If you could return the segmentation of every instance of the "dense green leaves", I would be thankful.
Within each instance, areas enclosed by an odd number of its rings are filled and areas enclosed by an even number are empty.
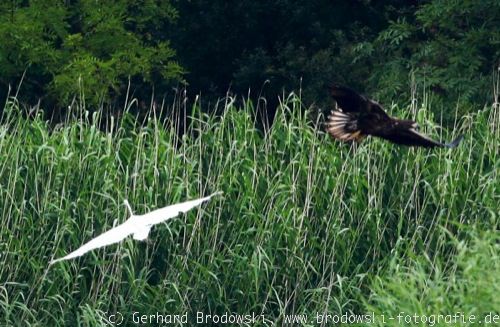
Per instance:
[[[414,255],[408,259],[397,257],[390,263],[388,276],[377,277],[371,286],[373,292],[369,300],[365,300],[367,309],[374,312],[378,319],[373,325],[378,326],[401,326],[405,321],[410,325],[421,325],[425,319],[428,325],[439,326],[446,326],[456,321],[455,325],[471,325],[489,326],[499,319],[497,313],[500,306],[500,300],[497,295],[500,291],[500,250],[498,234],[493,231],[481,232],[471,229],[472,242],[465,242],[455,239],[454,249],[456,253],[453,257],[454,263],[453,270],[448,270],[441,261],[424,256]],[[474,323],[468,323],[471,316],[475,316]],[[464,316],[453,318],[456,313],[460,313]],[[385,316],[385,321],[382,321],[381,315]]]
[[[499,186],[499,127],[498,98],[493,106],[491,73],[499,65],[499,1],[351,1],[195,1],[124,0],[110,1],[9,0],[0,2],[0,97],[21,83],[20,98],[9,97],[0,124],[0,325],[67,326],[103,326],[108,313],[121,312],[132,326],[132,312],[188,314],[263,313],[268,324],[283,324],[287,313],[370,313],[396,315],[400,310],[427,315],[460,311],[475,313],[498,312],[498,238]],[[439,140],[448,140],[463,132],[466,137],[457,149],[407,149],[373,139],[354,149],[331,141],[310,118],[318,115],[317,107],[329,105],[325,85],[334,80],[354,86],[386,101],[390,114],[417,119],[424,132]],[[147,243],[128,240],[47,269],[49,259],[63,255],[126,217],[122,200],[127,197],[139,213],[217,190],[225,191],[223,197],[153,230]],[[184,77],[193,91],[216,96],[225,94],[230,83],[235,92],[268,97],[255,102],[230,96],[214,103],[196,98],[193,107],[185,97],[176,98],[173,106],[146,113],[143,126],[129,112],[134,104],[149,100],[153,91],[159,96]],[[43,104],[68,109],[65,124],[50,126],[36,106],[27,118],[20,113],[23,101],[35,103],[41,98]],[[266,105],[277,112],[275,124],[263,132],[255,129],[255,115]],[[118,121],[101,110],[117,103],[126,103]],[[299,89],[302,93],[277,100],[283,89]],[[181,121],[179,112],[192,113],[190,125]],[[203,114],[206,105],[219,116]],[[454,128],[439,127],[444,119]],[[393,97],[399,105],[388,105]]]
[[[7,86],[19,82],[24,72],[23,88],[32,100],[48,96],[60,106],[68,105],[74,97],[84,98],[90,105],[97,105],[103,102],[110,103],[125,95],[130,80],[139,82],[133,87],[141,89],[149,97],[152,84],[156,84],[160,89],[170,83],[179,81],[182,73],[180,66],[174,60],[175,52],[171,49],[168,40],[157,36],[159,27],[172,22],[176,16],[175,10],[165,1],[143,1],[140,5],[135,1],[126,0],[107,2],[86,0],[64,3],[52,0],[41,0],[24,4],[13,1],[0,7],[0,40],[2,44],[0,51],[0,84],[4,90]]]
[[[363,44],[357,49],[358,59],[365,58],[362,62],[372,65],[372,73],[368,76],[370,87],[383,98],[398,97],[409,89],[410,73],[414,78],[413,82],[420,88],[425,88],[437,95],[437,99],[446,104],[452,99],[460,98],[463,104],[469,104],[460,109],[459,116],[470,110],[470,103],[491,103],[492,75],[500,66],[500,5],[498,1],[470,1],[466,0],[454,1],[433,0],[423,4],[412,13],[391,22],[387,29],[381,32],[373,42]],[[445,113],[445,119],[452,120],[452,115]],[[451,112],[452,106],[448,104],[447,108]]]
[[[56,0],[24,1],[11,0],[0,4],[0,96],[4,97],[10,84],[15,89],[23,76],[23,98],[33,104],[42,98],[42,105],[67,106],[75,96],[93,105],[103,103],[121,106],[128,90],[143,103],[150,100],[153,92],[158,103],[171,87],[181,81],[186,82],[192,93],[200,93],[211,100],[226,94],[228,90],[255,98],[265,96],[268,114],[272,117],[281,94],[301,88],[303,101],[323,108],[330,105],[326,87],[332,82],[347,84],[389,103],[393,100],[410,102],[409,90],[425,88],[428,95],[444,109],[443,121],[451,123],[456,99],[461,99],[459,117],[471,111],[476,103],[483,105],[491,102],[491,74],[498,68],[500,53],[500,10],[498,1],[445,1],[437,0],[421,2],[391,0],[382,2],[336,1],[313,0],[304,2],[289,0],[271,2],[262,0],[230,2],[224,0],[198,1],[123,0],[108,2],[85,0],[64,2]]]

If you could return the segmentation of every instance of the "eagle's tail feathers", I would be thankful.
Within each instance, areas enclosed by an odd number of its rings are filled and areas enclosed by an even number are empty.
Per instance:
[[[365,136],[358,127],[357,121],[356,117],[347,113],[340,111],[336,110],[331,112],[325,125],[326,126],[326,130],[330,135],[336,139],[343,141],[354,141],[360,142]]]

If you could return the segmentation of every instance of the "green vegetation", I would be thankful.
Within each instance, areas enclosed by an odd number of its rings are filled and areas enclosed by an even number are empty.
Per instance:
[[[73,106],[65,124],[50,127],[40,112],[31,119],[24,119],[14,98],[6,104],[0,136],[0,324],[42,326],[104,326],[103,317],[117,311],[125,316],[127,326],[133,326],[133,312],[144,314],[194,314],[197,310],[209,314],[264,314],[268,322],[282,323],[288,313],[382,313],[395,315],[400,311],[427,314],[463,312],[477,315],[492,311],[499,312],[498,291],[499,262],[498,231],[499,107],[476,108],[476,112],[458,118],[453,131],[439,128],[427,103],[409,108],[391,108],[393,115],[417,117],[424,130],[437,139],[448,140],[460,133],[467,135],[458,148],[429,150],[398,147],[373,138],[355,149],[332,141],[308,117],[300,98],[292,94],[282,101],[274,126],[264,135],[254,128],[254,106],[248,100],[242,108],[235,108],[233,97],[220,104],[222,116],[205,115],[195,103],[192,122],[184,136],[178,137],[175,115],[162,124],[152,111],[144,127],[138,125],[126,106],[122,119],[105,121],[99,112],[90,113],[82,106]],[[51,257],[60,257],[127,216],[122,201],[127,198],[136,212],[142,213],[161,206],[220,190],[225,194],[197,210],[154,228],[147,242],[127,241],[48,268]]]
[[[42,0],[25,2],[11,0],[0,3],[0,78],[1,96],[5,95],[9,86],[15,89],[22,79],[24,99],[36,103],[40,98],[44,99],[43,104],[57,104],[59,108],[67,106],[74,97],[84,94],[86,101],[96,107],[103,102],[109,104],[125,96],[130,81],[147,96],[151,95],[151,84],[160,86],[180,80],[182,69],[174,60],[175,51],[171,49],[168,41],[158,35],[158,30],[174,21],[176,17],[176,12],[167,1],[145,0],[139,5],[136,1],[126,0],[113,1],[112,3],[91,0],[73,1]],[[148,86],[147,93],[142,89]]]
[[[317,314],[373,314],[379,319],[367,325],[402,325],[398,319],[382,323],[379,317],[394,318],[401,314],[435,317],[460,312],[480,318],[500,314],[499,209],[499,114],[500,2],[494,0],[362,1],[222,0],[204,1],[122,0],[112,1],[7,0],[0,4],[0,326],[106,326],[106,319],[119,311],[125,327],[137,325],[137,314],[188,315],[193,326],[198,310],[207,314],[264,315],[253,326],[287,324],[290,314],[309,315],[307,321],[295,321],[295,325],[316,326],[312,318]],[[463,133],[465,138],[458,148],[428,150],[399,147],[374,138],[356,148],[334,142],[322,131],[319,109],[331,106],[326,86],[332,82],[343,83],[381,100],[390,114],[417,119],[425,132],[438,140],[449,140]],[[126,241],[47,268],[51,258],[63,256],[128,217],[122,200],[128,199],[137,214],[219,190],[225,194],[194,211],[154,228],[147,242]],[[427,321],[427,325],[450,326],[442,321]]]
[[[453,107],[452,99],[459,99],[462,103],[459,116],[475,109],[473,104],[491,101],[490,85],[492,72],[498,69],[500,54],[500,2],[494,0],[476,1],[447,1],[436,0],[429,1],[413,10],[411,14],[403,15],[389,22],[388,27],[379,33],[376,38],[368,42],[364,41],[355,46],[356,63],[371,65],[368,84],[383,98],[399,99],[401,95],[409,90],[407,82],[410,72],[417,83],[434,93],[438,101],[443,102],[442,106]]]
[[[444,109],[443,120],[452,126],[455,103],[460,100],[459,117],[492,102],[490,89],[492,72],[498,68],[500,55],[500,5],[498,0],[352,1],[241,0],[236,3],[220,0],[205,1],[121,0],[111,3],[92,0],[67,1],[49,0],[26,1],[9,0],[0,2],[0,100],[2,107],[10,85],[15,95],[19,81],[23,79],[19,100],[34,106],[40,101],[45,110],[64,111],[74,98],[80,98],[83,89],[87,103],[98,109],[102,104],[120,109],[130,93],[141,102],[149,102],[152,96],[160,104],[165,96],[169,100],[182,85],[192,94],[203,94],[204,98],[215,101],[229,91],[256,100],[260,95],[266,98],[268,115],[273,116],[279,96],[301,88],[303,104],[325,106],[328,100],[326,86],[333,81],[351,86],[385,102],[395,101],[403,106],[402,99],[410,99],[410,75],[416,84],[437,102],[433,108]],[[203,111],[213,109],[205,101]]]
[[[428,325],[433,324],[432,318],[436,326],[450,326],[447,316],[462,312],[468,321],[471,316],[475,316],[475,323],[464,324],[460,319],[455,325],[476,325],[479,320],[483,320],[483,325],[497,325],[500,321],[499,309],[500,301],[498,295],[500,291],[500,257],[499,236],[496,231],[487,231],[478,235],[476,230],[471,229],[472,239],[470,243],[455,239],[453,249],[457,252],[452,258],[452,265],[443,265],[443,259],[438,260],[423,256],[415,255],[408,259],[394,258],[385,276],[376,278],[373,284],[371,303],[367,305],[367,309],[381,315],[396,317],[404,312],[405,318],[400,318],[408,320],[407,315],[417,314],[421,317],[428,316]],[[387,319],[385,324],[379,323],[378,326],[402,326],[397,320],[391,321]],[[496,315],[495,322],[491,319]]]

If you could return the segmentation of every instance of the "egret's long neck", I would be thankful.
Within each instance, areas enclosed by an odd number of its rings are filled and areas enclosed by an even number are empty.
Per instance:
[[[128,210],[130,214],[130,216],[133,216],[134,215],[130,205],[128,201],[129,200],[124,200],[124,203]]]

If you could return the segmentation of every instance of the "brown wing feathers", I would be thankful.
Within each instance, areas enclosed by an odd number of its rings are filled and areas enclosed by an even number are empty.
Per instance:
[[[341,86],[333,86],[331,90],[331,94],[337,103],[340,108],[345,112],[360,112],[365,107],[367,100],[366,98],[353,90],[349,88]]]
[[[461,135],[451,142],[446,144],[445,143],[441,143],[432,139],[427,136],[420,133],[416,131],[414,127],[405,126],[401,128],[395,128],[385,135],[381,136],[383,138],[396,144],[410,146],[417,146],[429,148],[438,147],[443,147],[454,148],[459,144],[463,137],[463,135]]]

